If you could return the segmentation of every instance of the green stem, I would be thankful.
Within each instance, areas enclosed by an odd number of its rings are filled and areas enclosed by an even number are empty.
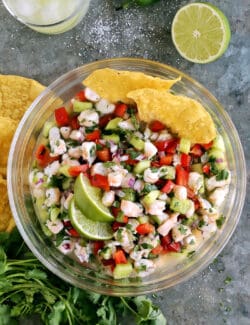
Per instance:
[[[120,297],[121,300],[126,307],[135,315],[137,315],[137,312],[131,307],[130,306],[127,302],[123,297]]]

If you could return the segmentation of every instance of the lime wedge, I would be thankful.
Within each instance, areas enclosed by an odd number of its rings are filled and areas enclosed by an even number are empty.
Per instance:
[[[111,239],[113,235],[113,231],[111,226],[109,223],[103,222],[94,221],[89,219],[76,207],[74,199],[72,199],[70,203],[69,210],[69,215],[71,222],[74,227],[80,234],[89,239],[94,240],[107,240]]]
[[[182,57],[192,62],[199,63],[209,63],[219,58],[226,50],[229,44],[231,36],[230,27],[229,23],[225,15],[216,7],[207,3],[191,3],[178,10],[172,22],[172,40],[177,50]]]
[[[77,178],[74,187],[74,196],[76,205],[87,218],[95,221],[110,222],[114,220],[114,218],[107,207],[103,205],[101,200],[102,194],[101,190],[99,188],[93,187],[90,183],[88,178],[81,173]]]

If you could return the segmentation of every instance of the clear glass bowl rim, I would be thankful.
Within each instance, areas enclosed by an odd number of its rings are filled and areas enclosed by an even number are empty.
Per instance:
[[[45,89],[31,105],[23,117],[18,127],[12,142],[9,156],[8,167],[8,190],[10,205],[19,231],[28,246],[37,258],[51,271],[66,281],[76,286],[103,294],[118,296],[127,296],[144,294],[161,290],[177,284],[188,279],[196,273],[205,268],[221,251],[227,243],[232,235],[237,225],[243,208],[246,191],[246,170],[244,154],[238,134],[228,114],[214,96],[203,86],[186,74],[168,65],[148,60],[137,58],[114,58],[88,63],[61,76]],[[19,138],[25,131],[25,124],[28,119],[31,112],[40,110],[42,102],[49,98],[52,91],[68,80],[86,70],[90,72],[103,67],[119,68],[125,70],[126,68],[139,71],[145,69],[159,70],[165,73],[169,72],[177,76],[181,76],[183,80],[190,83],[195,89],[205,96],[218,111],[220,115],[226,125],[224,127],[230,128],[230,133],[227,134],[233,147],[234,155],[239,158],[233,162],[237,165],[235,189],[233,193],[237,203],[232,208],[234,213],[232,218],[232,213],[219,234],[209,240],[207,248],[203,250],[202,257],[196,256],[192,262],[165,279],[129,283],[121,281],[108,281],[91,272],[87,272],[83,275],[63,267],[62,262],[54,261],[57,256],[57,252],[52,249],[50,256],[44,256],[44,251],[45,247],[37,247],[38,239],[31,236],[31,230],[25,226],[22,218],[18,213],[18,206],[17,201],[21,199],[17,197],[15,189],[15,178],[12,174],[15,167],[15,162],[18,157],[17,143]]]

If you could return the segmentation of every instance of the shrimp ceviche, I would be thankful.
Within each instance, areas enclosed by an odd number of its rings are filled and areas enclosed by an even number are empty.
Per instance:
[[[36,147],[34,162],[29,178],[33,200],[42,227],[46,235],[50,236],[54,243],[61,252],[74,258],[84,265],[91,265],[101,268],[107,274],[117,279],[131,277],[145,277],[156,269],[157,261],[167,254],[177,253],[184,254],[187,248],[195,247],[198,235],[204,240],[221,227],[224,218],[220,211],[228,190],[231,176],[227,166],[225,148],[222,137],[217,133],[214,139],[207,143],[195,143],[174,133],[161,121],[155,119],[149,122],[141,121],[136,103],[110,102],[91,89],[86,87],[75,95],[65,106],[55,109],[53,119],[46,122]]]

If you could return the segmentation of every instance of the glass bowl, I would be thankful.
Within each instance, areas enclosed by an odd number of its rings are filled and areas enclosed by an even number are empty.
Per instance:
[[[244,154],[237,131],[228,115],[219,102],[200,84],[185,74],[169,66],[148,60],[128,58],[117,58],[104,60],[84,65],[60,77],[47,88],[41,94],[32,104],[25,114],[18,127],[11,146],[8,165],[8,191],[11,208],[18,228],[27,245],[39,260],[51,271],[64,280],[78,287],[107,295],[126,296],[144,294],[164,289],[186,280],[205,267],[219,254],[230,238],[239,220],[243,205],[246,191],[246,174]],[[229,168],[232,174],[232,179],[229,191],[222,210],[226,220],[222,228],[206,241],[191,258],[179,259],[175,256],[171,258],[175,263],[168,263],[158,269],[150,275],[141,279],[136,278],[115,280],[108,276],[82,265],[59,252],[48,237],[43,233],[37,217],[32,202],[28,179],[29,172],[31,168],[36,141],[46,120],[52,115],[53,110],[63,102],[67,101],[82,88],[82,80],[95,70],[103,67],[126,70],[140,71],[153,76],[170,79],[181,76],[181,81],[174,85],[173,90],[177,93],[189,96],[201,102],[212,116],[219,133],[223,136],[226,147],[226,154]]]

